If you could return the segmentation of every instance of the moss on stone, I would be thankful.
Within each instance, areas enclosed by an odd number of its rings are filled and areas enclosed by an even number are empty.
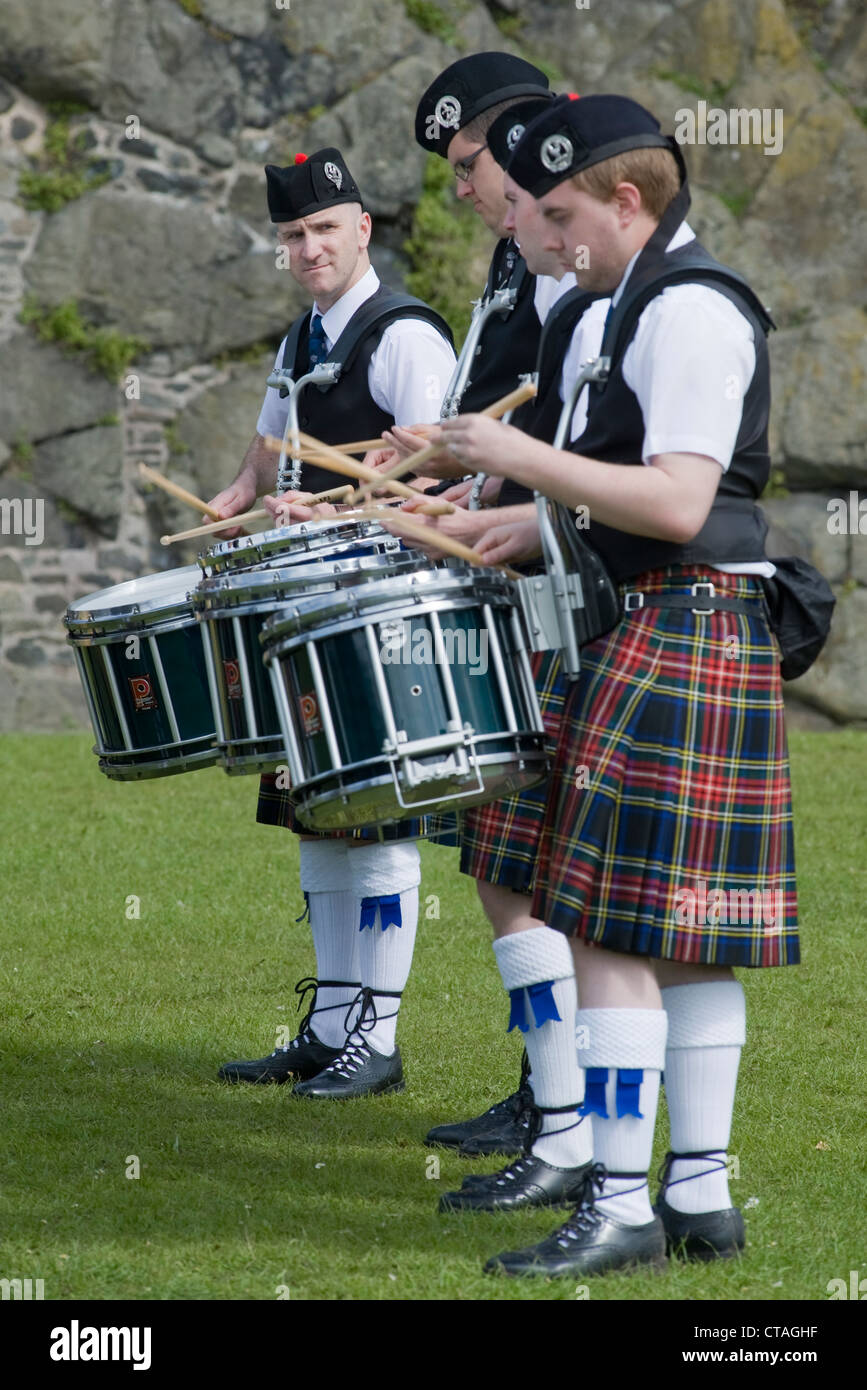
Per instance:
[[[414,22],[424,31],[450,44],[454,44],[458,36],[453,19],[433,0],[403,0],[408,18]]]
[[[75,140],[71,140],[70,117],[88,112],[88,108],[72,103],[49,103],[50,118],[45,129],[42,154],[34,163],[32,168],[23,170],[19,177],[19,195],[21,203],[29,210],[37,210],[54,213],[73,200],[109,181],[111,174],[94,168],[96,161],[86,157],[81,148],[80,133]]]
[[[454,177],[447,162],[433,154],[428,154],[422,194],[415,211],[411,234],[403,247],[412,267],[406,278],[407,289],[427,302],[446,318],[453,330],[457,342],[461,341],[466,332],[471,315],[471,300],[478,295],[478,286],[472,282],[469,268],[475,248],[477,229],[475,215],[457,201],[454,192]]]
[[[176,422],[169,422],[164,427],[164,435],[170,456],[177,457],[190,453],[190,447],[181,438],[179,434]]]
[[[752,201],[754,194],[753,190],[743,190],[729,193],[721,192],[717,195],[735,218],[739,220],[744,216]]]
[[[667,69],[656,68],[652,70],[652,76],[660,80],[671,82],[680,89],[707,101],[710,105],[719,106],[725,101],[733,84],[712,80],[708,82],[694,74]]]
[[[83,318],[74,299],[64,301],[52,307],[41,305],[33,295],[26,297],[18,318],[21,323],[32,326],[40,340],[58,343],[68,353],[80,353],[85,356],[92,370],[101,372],[115,384],[136,355],[149,350],[149,345],[142,339],[91,323]]]

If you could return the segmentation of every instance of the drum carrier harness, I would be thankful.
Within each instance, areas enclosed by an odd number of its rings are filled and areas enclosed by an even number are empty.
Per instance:
[[[335,410],[328,393],[340,380],[344,384],[340,394],[340,418],[351,417],[355,428],[365,435],[373,436],[396,422],[370,398],[367,382],[367,367],[385,329],[394,321],[405,318],[421,319],[433,325],[452,346],[452,333],[444,319],[423,301],[380,284],[376,292],[360,305],[323,362],[306,371],[311,309],[293,323],[286,338],[281,365],[268,376],[267,386],[278,389],[281,396],[290,398],[277,472],[277,493],[301,490],[302,460],[296,456],[287,457],[290,444],[301,428],[330,444],[342,442],[334,437]],[[316,491],[332,483],[336,475],[322,466],[306,465],[305,476],[306,490]],[[311,385],[318,389],[305,397],[303,416],[300,407],[301,394]]]

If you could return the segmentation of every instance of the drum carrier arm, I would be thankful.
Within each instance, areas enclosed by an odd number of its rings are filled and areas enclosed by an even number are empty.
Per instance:
[[[523,611],[533,652],[561,648],[564,672],[573,681],[580,671],[579,649],[571,613],[585,606],[580,574],[567,571],[566,561],[552,521],[552,505],[544,495],[536,490],[535,499],[546,575],[533,575],[517,581],[515,585]],[[599,356],[583,364],[562,408],[553,443],[555,450],[563,447],[578,398],[585,384],[607,380],[611,358]]]
[[[322,362],[295,382],[288,368],[276,368],[267,379],[267,386],[288,389],[288,405],[286,422],[283,435],[283,444],[278,461],[276,491],[278,495],[291,491],[300,491],[302,460],[294,455],[291,459],[291,469],[287,457],[287,448],[290,437],[297,440],[299,428],[299,417],[298,404],[301,391],[308,385],[331,386],[339,380],[343,367],[341,362]]]

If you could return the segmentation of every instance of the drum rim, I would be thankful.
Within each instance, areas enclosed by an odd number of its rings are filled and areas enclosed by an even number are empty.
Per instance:
[[[134,624],[137,630],[150,620],[154,620],[154,632],[157,624],[166,621],[178,626],[186,625],[181,619],[185,609],[191,619],[193,615],[190,595],[196,585],[192,584],[185,590],[183,600],[179,591],[171,598],[152,599],[95,609],[84,606],[101,594],[110,594],[117,589],[152,578],[187,573],[191,578],[198,576],[197,566],[193,565],[153,572],[122,581],[117,585],[94,591],[69,605],[64,618],[71,641],[79,635],[88,636],[87,628],[93,636],[109,628],[114,632],[119,623],[140,620]]]
[[[317,596],[362,584],[416,570],[419,562],[413,551],[393,552],[395,559],[382,564],[383,555],[355,556],[330,562],[323,560],[311,561],[309,565],[257,568],[235,574],[227,573],[205,576],[190,595],[193,608],[202,621],[216,620],[223,616],[239,616],[245,612],[272,611],[277,604],[295,602],[300,598]],[[237,601],[220,608],[209,606],[216,599],[224,599],[237,595]],[[281,585],[297,591],[286,597],[273,591]],[[322,584],[305,595],[305,588]]]
[[[516,607],[513,581],[495,571],[481,572],[469,564],[463,567],[432,570],[415,570],[410,582],[415,592],[407,590],[405,578],[383,576],[381,580],[333,591],[345,600],[346,616],[341,616],[336,601],[330,605],[334,615],[315,626],[308,619],[320,611],[329,612],[329,608],[317,601],[329,595],[312,595],[309,600],[285,606],[288,611],[275,613],[266,621],[259,635],[266,664],[274,656],[279,657],[299,644],[339,634],[356,627],[431,611],[449,611],[491,605],[510,610]],[[457,595],[447,593],[444,607],[435,609],[441,594],[419,592],[419,585],[466,591],[461,602],[457,602]],[[390,613],[383,603],[384,585],[401,585]],[[366,608],[368,612],[351,611],[350,599]],[[294,623],[295,631],[287,631]],[[306,618],[309,625],[301,626]],[[375,592],[382,585],[382,593]]]
[[[343,526],[348,537],[395,540],[381,524],[371,519],[357,519],[341,522],[339,518],[328,518],[320,521],[302,522],[292,526],[272,528],[246,536],[219,541],[200,553],[197,560],[199,566],[208,578],[212,570],[216,573],[225,573],[235,570],[245,570],[269,563],[267,553],[276,547],[278,555],[287,550],[290,555],[294,549],[299,553],[309,553],[312,546],[301,544],[294,547],[290,544],[293,539],[300,541],[308,536],[313,541],[332,532],[338,533]],[[261,551],[265,557],[254,561],[250,558]]]

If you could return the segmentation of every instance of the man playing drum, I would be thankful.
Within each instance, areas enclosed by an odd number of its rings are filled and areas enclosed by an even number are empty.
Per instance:
[[[742,1214],[730,1204],[726,1156],[745,1021],[744,992],[731,969],[798,962],[790,784],[777,648],[762,603],[765,522],[754,504],[769,476],[767,314],[747,284],[700,247],[685,221],[689,198],[681,152],[646,110],[626,97],[598,96],[557,102],[528,126],[507,169],[515,184],[535,199],[549,229],[546,245],[570,265],[581,250],[580,284],[612,298],[602,353],[611,360],[606,382],[591,387],[587,424],[566,450],[556,450],[508,425],[468,415],[442,425],[442,440],[467,467],[517,479],[567,506],[590,509],[585,538],[618,583],[624,611],[612,630],[586,645],[564,716],[532,905],[516,898],[512,932],[494,946],[515,1015],[524,1021],[533,1074],[545,1079],[545,1118],[556,1121],[563,1152],[556,1163],[541,1160],[533,1144],[523,1158],[489,1179],[475,1178],[442,1200],[445,1209],[492,1209],[539,1204],[539,1195],[580,1188],[573,1214],[552,1235],[530,1248],[498,1255],[485,1268],[511,1274],[574,1275],[661,1261],[667,1248],[705,1259],[733,1255],[745,1244]],[[672,1139],[655,1208],[651,1208],[647,1177],[663,1067]],[[491,531],[479,546],[492,562],[524,554],[532,542],[526,525]]]
[[[319,979],[301,982],[296,992],[313,991],[313,1000],[295,1038],[265,1058],[224,1064],[219,1075],[227,1081],[278,1082],[299,1078],[293,1094],[313,1098],[351,1098],[403,1088],[402,1063],[395,1041],[396,1018],[412,958],[417,924],[420,875],[416,821],[388,827],[380,843],[377,830],[307,836],[295,820],[288,791],[277,776],[262,775],[257,821],[290,828],[300,834],[300,881],[307,900]],[[333,148],[297,157],[293,167],[266,166],[269,211],[294,278],[313,299],[313,306],[293,327],[279,349],[276,365],[290,368],[295,381],[325,359],[342,361],[342,349],[356,335],[352,356],[338,382],[327,391],[308,385],[299,403],[300,428],[329,444],[376,435],[396,421],[430,422],[438,419],[441,399],[455,362],[448,325],[426,305],[381,286],[368,256],[372,222],[357,185],[339,151]],[[288,407],[276,388],[269,388],[238,478],[210,502],[224,519],[244,511],[275,485],[275,455],[265,447],[265,435],[283,435]],[[346,479],[314,465],[304,465],[299,490],[264,499],[277,520],[286,521],[293,515],[287,504]],[[294,345],[294,357],[287,362],[287,344]]]
[[[509,285],[518,285],[516,309],[504,317],[495,314],[483,333],[469,383],[459,406],[464,413],[480,409],[515,386],[519,374],[534,371],[542,330],[564,311],[573,326],[586,311],[587,356],[597,347],[605,312],[582,296],[567,309],[566,299],[575,286],[574,274],[541,247],[542,237],[526,235],[516,241],[514,219],[504,193],[503,167],[526,123],[553,100],[544,73],[507,53],[482,53],[458,60],[438,76],[421,99],[416,116],[417,143],[448,159],[456,174],[458,197],[471,200],[478,215],[501,237],[492,259],[487,291]],[[497,936],[510,931],[515,905],[531,892],[546,798],[545,786],[465,812],[461,819],[461,870],[476,879],[481,901]],[[526,1134],[528,1104],[533,1097],[525,1060],[517,1091],[473,1120],[434,1127],[425,1142],[456,1148],[465,1156],[520,1153]],[[500,486],[494,477],[485,485],[483,509],[463,510],[439,520],[436,528],[473,546],[493,527],[535,518],[531,489],[507,480]],[[542,716],[552,753],[557,741],[567,688],[557,651],[534,655],[533,668]],[[444,493],[447,499],[466,506],[469,484]],[[398,430],[393,437],[405,448],[413,443],[408,433]],[[465,474],[463,465],[445,463],[439,471]],[[522,422],[540,413],[524,406],[520,416]]]

